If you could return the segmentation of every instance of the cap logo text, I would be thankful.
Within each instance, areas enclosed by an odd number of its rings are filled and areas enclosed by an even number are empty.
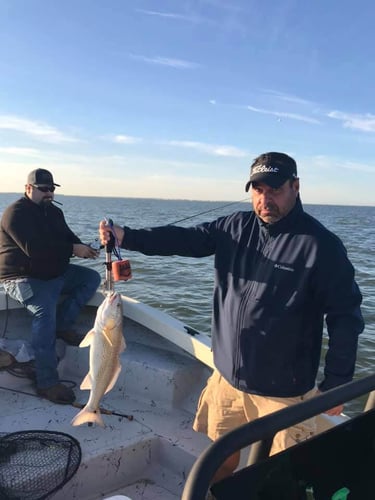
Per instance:
[[[259,165],[252,168],[252,174],[263,173],[267,172],[268,173],[277,173],[279,170],[279,168],[277,167],[268,166],[264,165]]]

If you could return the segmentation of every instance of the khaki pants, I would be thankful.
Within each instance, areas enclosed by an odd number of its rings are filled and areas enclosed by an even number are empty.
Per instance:
[[[311,398],[316,394],[316,388],[303,395],[297,397],[285,398],[268,397],[245,393],[234,388],[215,370],[209,379],[201,394],[193,427],[195,431],[204,433],[212,440],[216,440],[224,434],[245,423]],[[316,432],[315,418],[311,418],[294,426],[279,432],[275,436],[271,450],[271,455],[281,451],[313,436]]]

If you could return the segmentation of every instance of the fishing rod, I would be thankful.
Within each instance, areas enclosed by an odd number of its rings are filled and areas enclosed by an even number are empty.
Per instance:
[[[100,407],[95,411],[99,411],[102,414],[108,415],[117,416],[128,419],[129,421],[133,421],[134,420],[134,416],[121,413],[103,408],[104,407]],[[80,403],[74,402],[70,405],[72,406],[79,409],[83,409],[86,405]]]
[[[176,224],[193,218],[210,212],[233,205],[243,202],[248,200],[248,198],[244,198],[244,199],[233,202],[209,209],[192,215],[173,222],[168,224],[169,225],[174,225]]]
[[[104,283],[104,291],[108,293],[113,292],[113,282],[121,280],[124,281],[131,279],[132,275],[130,263],[127,259],[121,260],[120,247],[113,229],[113,223],[112,219],[104,219],[109,227],[110,229],[110,238],[105,247],[106,255],[105,266],[106,264],[106,275]],[[173,225],[186,220],[230,206],[246,201],[249,198],[244,198],[244,199],[218,206],[180,219],[166,225]],[[112,252],[116,255],[119,260],[112,262]]]
[[[132,415],[125,414],[99,407],[97,411],[100,411],[101,414],[116,416],[128,419],[130,421],[134,420],[134,416]],[[36,394],[24,391],[17,389],[12,389],[7,387],[1,386],[0,385],[0,390],[4,390],[6,391],[15,393],[30,396],[41,400],[45,399]],[[83,409],[86,405],[80,403],[74,402],[69,406],[71,406],[78,409]]]

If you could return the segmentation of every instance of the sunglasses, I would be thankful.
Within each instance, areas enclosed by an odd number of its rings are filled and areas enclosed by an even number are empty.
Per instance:
[[[50,192],[54,192],[55,190],[55,186],[43,186],[31,185],[35,188],[40,191],[44,193]]]

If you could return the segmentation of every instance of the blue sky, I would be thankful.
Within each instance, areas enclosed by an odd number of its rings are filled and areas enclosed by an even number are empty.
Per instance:
[[[375,37],[374,33],[375,5],[371,0],[312,1],[239,0],[0,0],[0,166],[3,171],[0,192],[22,192],[28,171],[40,167],[50,169],[61,186],[58,193],[77,195],[172,198],[204,200],[239,200],[247,197],[244,189],[252,159],[266,151],[283,151],[295,157],[299,168],[302,200],[307,203],[375,205],[375,169]]]

